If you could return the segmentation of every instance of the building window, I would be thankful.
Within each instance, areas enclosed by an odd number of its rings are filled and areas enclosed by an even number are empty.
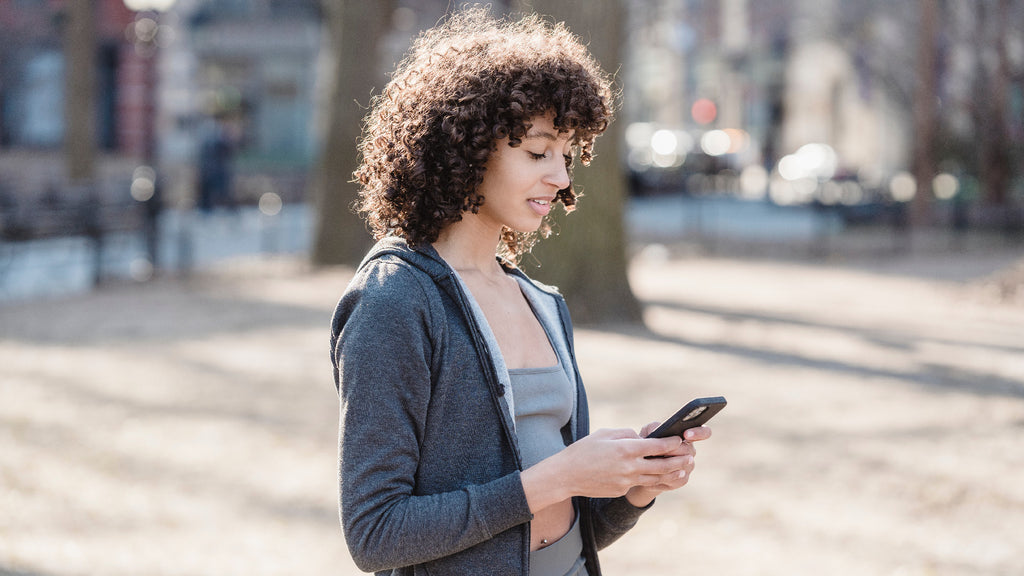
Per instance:
[[[14,71],[13,82],[6,95],[3,107],[5,131],[10,145],[32,147],[55,147],[62,143],[64,131],[64,59],[59,50],[46,50],[29,55],[20,68]]]

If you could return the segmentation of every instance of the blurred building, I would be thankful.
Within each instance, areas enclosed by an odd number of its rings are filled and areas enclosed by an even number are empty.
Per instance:
[[[187,207],[195,204],[196,168],[204,140],[216,124],[229,130],[233,142],[234,195],[244,203],[271,189],[286,200],[303,197],[306,173],[315,155],[315,69],[321,41],[317,0],[178,0],[165,12],[132,12],[123,0],[93,0],[96,29],[96,190],[128,190],[133,169],[140,163],[157,163],[163,176],[166,203]],[[20,0],[0,3],[0,161],[0,195],[27,203],[44,194],[63,195],[67,182],[64,165],[67,0]]]
[[[837,0],[728,0],[630,1],[630,60],[626,66],[626,120],[642,128],[634,128],[630,164],[634,171],[658,173],[662,180],[655,183],[691,191],[742,193],[754,197],[771,193],[771,181],[780,182],[772,199],[784,203],[807,201],[815,186],[794,188],[779,174],[779,162],[801,150],[818,153],[818,171],[807,169],[808,178],[858,175],[878,179],[907,167],[910,118],[877,83],[872,85],[849,48]],[[646,140],[656,144],[647,151],[636,151]],[[724,173],[728,178],[707,178]]]
[[[226,124],[232,139],[235,174],[233,194],[241,202],[253,201],[270,190],[286,200],[297,200],[304,195],[306,174],[315,157],[315,90],[317,57],[321,40],[319,9],[317,0],[179,0],[160,18],[173,32],[173,39],[161,47],[159,95],[159,157],[169,177],[170,195],[187,203],[193,196],[194,172],[203,143],[217,123]]]
[[[65,129],[65,29],[68,24],[67,2],[62,0],[20,0],[16,2],[0,2],[0,112],[0,194],[7,204],[33,202],[41,196],[59,194],[66,186],[63,152]],[[121,0],[97,0],[95,4],[96,26],[96,105],[95,110],[97,158],[96,179],[100,187],[107,189],[127,182],[135,165],[147,155],[152,133],[151,117],[154,109],[151,89],[154,79],[147,61],[147,55],[128,32],[135,21],[135,14],[126,8]]]
[[[920,11],[919,2],[842,2],[838,0],[621,0],[627,7],[626,63],[619,72],[624,85],[623,111],[633,183],[653,189],[738,193],[785,203],[819,201],[855,204],[880,193],[891,196],[895,180],[905,192],[915,146],[913,120]],[[308,171],[315,158],[319,127],[317,74],[324,37],[318,0],[176,0],[166,13],[133,13],[122,0],[94,0],[97,27],[97,183],[102,189],[124,188],[135,164],[156,161],[163,175],[166,202],[183,207],[196,204],[197,166],[209,133],[224,130],[232,139],[232,194],[247,203],[271,190],[286,201],[303,198]],[[943,187],[944,198],[989,186],[988,197],[1024,199],[1024,25],[1024,1],[965,6],[938,2],[942,26],[936,39],[937,167],[956,179],[954,188]],[[62,189],[65,180],[62,150],[65,130],[65,30],[69,0],[13,0],[0,4],[0,196],[35,194]],[[403,53],[410,36],[451,7],[445,0],[397,0],[389,33],[377,56],[389,65]]]

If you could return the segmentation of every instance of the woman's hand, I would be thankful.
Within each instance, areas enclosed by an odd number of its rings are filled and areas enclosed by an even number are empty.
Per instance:
[[[642,508],[648,505],[659,495],[664,492],[677,489],[687,484],[695,465],[696,450],[692,443],[710,438],[712,429],[702,426],[684,431],[685,439],[677,448],[666,454],[662,460],[672,462],[676,467],[674,472],[667,475],[666,480],[653,485],[638,485],[633,487],[627,492],[626,497],[634,506]],[[645,437],[659,426],[660,422],[653,422],[648,424],[641,429],[640,436]]]
[[[677,484],[681,470],[692,470],[692,447],[677,437],[645,439],[630,429],[601,429],[572,444],[562,451],[542,461],[522,472],[521,480],[531,511],[535,512],[573,496],[604,497],[619,497],[642,486],[650,490],[637,493],[640,500],[650,493],[655,495]],[[697,438],[703,439],[702,432],[697,432]],[[647,458],[650,456],[665,456],[662,458]],[[646,433],[654,428],[645,427]]]

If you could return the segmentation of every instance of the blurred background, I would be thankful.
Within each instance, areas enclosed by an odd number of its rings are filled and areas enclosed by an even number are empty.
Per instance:
[[[595,427],[631,427],[661,418],[694,395],[729,397],[690,487],[661,499],[634,532],[601,556],[610,574],[754,574],[1017,575],[1024,572],[1024,130],[1024,0],[495,0],[493,13],[535,11],[567,23],[614,76],[621,92],[617,120],[597,144],[597,161],[574,176],[585,194],[576,215],[555,217],[558,236],[542,243],[521,265],[532,275],[563,289],[579,325],[576,343]],[[330,312],[371,240],[351,209],[359,122],[414,36],[454,8],[448,0],[0,0],[0,576],[183,574],[356,574],[339,533],[335,505],[337,411],[326,352]]]
[[[443,16],[450,3],[430,0],[354,4],[308,0],[93,0],[87,1],[21,0],[0,3],[0,298],[12,300],[44,293],[81,290],[108,278],[147,279],[160,270],[183,271],[241,252],[311,253],[317,262],[356,261],[365,248],[365,232],[347,211],[354,191],[347,188],[359,118],[414,34]],[[843,231],[870,230],[878,250],[907,248],[909,230],[947,231],[951,247],[970,229],[1000,234],[1006,242],[1021,242],[1024,198],[1024,5],[1017,1],[802,2],[798,0],[616,1],[573,9],[570,1],[538,7],[572,23],[617,74],[623,97],[613,142],[604,143],[605,156],[617,155],[617,179],[627,184],[625,208],[634,208],[631,224],[654,237],[802,248],[823,256],[843,248]],[[592,36],[586,15],[614,9],[613,28]],[[494,3],[495,12],[530,8],[531,2]]]

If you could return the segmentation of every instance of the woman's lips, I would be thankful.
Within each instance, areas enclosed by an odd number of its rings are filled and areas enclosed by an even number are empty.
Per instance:
[[[531,207],[538,215],[542,216],[546,216],[550,212],[551,208],[551,201],[544,199],[530,199],[528,202]]]

